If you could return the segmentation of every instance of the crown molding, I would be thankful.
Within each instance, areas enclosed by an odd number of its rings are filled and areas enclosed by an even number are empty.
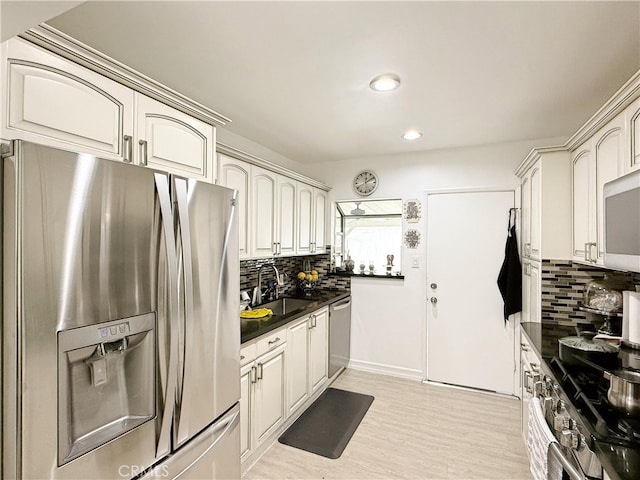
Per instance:
[[[565,145],[568,150],[574,149],[587,140],[640,96],[640,69],[576,132],[573,136],[568,139]]]
[[[325,191],[331,190],[331,187],[323,183],[271,162],[252,154],[238,149],[222,142],[216,142],[216,153],[225,155],[271,171],[288,177],[297,180]]]
[[[556,146],[533,148],[520,164],[515,171],[515,175],[522,178],[527,171],[540,159],[542,155],[546,154],[562,152],[569,152],[565,144]]]
[[[218,126],[223,126],[231,122],[229,118],[205,106],[154,80],[115,60],[44,23],[25,32],[18,37],[98,73],[143,94],[185,113],[206,123]]]

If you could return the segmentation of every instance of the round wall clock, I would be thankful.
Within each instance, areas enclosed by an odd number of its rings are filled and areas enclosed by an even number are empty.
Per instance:
[[[369,170],[363,170],[357,174],[354,178],[353,183],[353,187],[356,193],[362,196],[367,196],[372,194],[376,189],[378,185],[378,177],[373,171]]]

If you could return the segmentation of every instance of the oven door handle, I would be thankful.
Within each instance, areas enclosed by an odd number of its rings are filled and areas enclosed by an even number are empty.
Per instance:
[[[560,445],[556,442],[554,442],[549,445],[548,454],[551,457],[555,459],[559,462],[563,469],[568,475],[570,480],[588,480],[588,478],[566,458],[562,451]]]

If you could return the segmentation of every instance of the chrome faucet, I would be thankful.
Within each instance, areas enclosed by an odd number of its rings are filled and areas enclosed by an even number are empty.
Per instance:
[[[275,274],[276,279],[275,294],[275,299],[279,299],[279,287],[282,286],[282,280],[278,271],[274,263],[267,263],[260,266],[258,270],[258,276],[257,293],[258,299],[254,294],[254,303],[262,303],[263,299],[262,284],[262,278],[263,272],[265,268],[271,268]]]

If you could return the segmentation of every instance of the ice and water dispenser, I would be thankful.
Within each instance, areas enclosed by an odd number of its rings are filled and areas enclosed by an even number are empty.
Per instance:
[[[58,462],[60,466],[102,445],[155,417],[155,337],[156,321],[154,312],[118,320],[58,332]]]

